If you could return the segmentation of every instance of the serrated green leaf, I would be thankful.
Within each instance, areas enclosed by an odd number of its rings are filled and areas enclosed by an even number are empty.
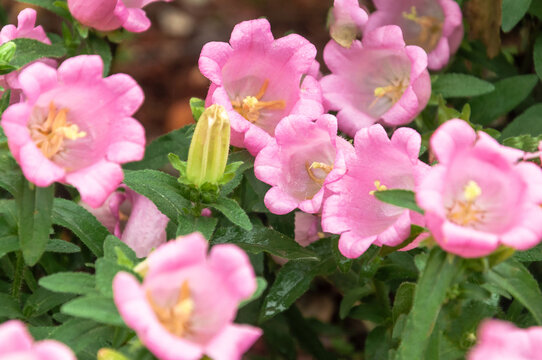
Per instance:
[[[205,109],[205,101],[201,99],[194,97],[190,99],[189,104],[193,115],[194,121],[196,121],[197,122],[204,111]]]
[[[260,322],[266,321],[277,314],[286,310],[302,295],[307,291],[311,282],[316,276],[329,274],[336,270],[336,265],[332,256],[329,256],[330,249],[329,242],[320,241],[311,244],[308,248],[322,255],[329,255],[320,261],[300,260],[292,260],[286,263],[279,271],[263,303],[260,314]]]
[[[448,254],[435,247],[431,252],[424,270],[420,276],[415,292],[413,306],[408,316],[402,340],[397,353],[397,360],[401,360],[422,359],[428,344],[429,339],[439,314],[442,305],[446,297],[448,289],[453,283],[454,279],[461,273],[461,262],[459,258],[455,257],[449,257]]]
[[[246,230],[251,230],[253,226],[245,211],[240,206],[235,200],[229,198],[223,197],[219,197],[216,202],[204,205],[211,207],[219,211],[229,220],[234,224],[237,225]]]
[[[501,27],[504,32],[508,32],[513,29],[516,25],[524,16],[529,9],[531,4],[531,0],[502,0],[502,23]]]
[[[180,185],[177,180],[172,176],[159,171],[151,170],[144,170],[134,171],[126,170],[125,173],[124,183],[138,193],[147,197],[156,205],[158,209],[172,221],[176,223],[179,216],[184,215],[184,208],[191,208],[191,204],[186,199],[180,195]]]
[[[509,260],[494,267],[486,273],[487,280],[492,284],[508,292],[525,306],[533,316],[538,325],[542,325],[542,294],[537,282],[529,271],[520,263],[514,260]]]
[[[79,272],[60,272],[44,277],[39,280],[39,285],[53,292],[77,294],[84,294],[96,292],[95,283],[95,277],[91,274]]]
[[[96,295],[89,295],[77,298],[65,304],[61,308],[61,312],[65,314],[81,318],[93,320],[100,323],[118,326],[124,326],[124,323],[117,310],[112,298]]]
[[[536,104],[527,109],[527,110],[513,120],[502,132],[502,139],[506,139],[510,137],[513,137],[521,135],[529,135],[534,137],[542,135],[542,104]]]
[[[194,129],[194,125],[189,125],[182,128],[174,130],[166,134],[159,137],[149,144],[146,148],[144,157],[141,161],[129,163],[123,166],[124,169],[132,170],[155,169],[159,169],[168,163],[168,154],[173,153],[177,155],[182,159],[186,160],[190,144]]]
[[[70,230],[97,256],[103,256],[103,243],[105,239],[110,233],[96,218],[85,209],[74,202],[59,198],[55,198],[53,203],[52,220],[54,224],[62,226]]]
[[[523,75],[515,76],[503,79],[495,83],[495,90],[491,93],[474,98],[471,102],[472,113],[471,122],[486,126],[499,117],[507,113],[517,107],[521,102],[527,98],[532,91],[538,80],[537,76],[533,74]]]
[[[36,40],[23,38],[20,38],[12,40],[16,45],[16,52],[10,64],[19,68],[29,63],[42,58],[59,58],[66,55],[66,49],[60,44],[48,45]]]
[[[457,73],[446,73],[438,76],[432,85],[432,93],[440,93],[445,98],[470,97],[478,96],[489,93],[495,90],[495,86],[491,83],[470,75]]]
[[[417,204],[415,198],[415,193],[409,190],[395,189],[388,189],[390,190],[376,191],[374,192],[374,196],[379,200],[396,206],[412,210],[421,214],[425,213]]]
[[[302,247],[292,239],[277,231],[259,226],[255,226],[252,230],[248,232],[236,227],[219,227],[210,241],[214,244],[218,244],[231,243],[237,245],[246,251],[255,254],[264,252],[288,259],[293,259],[318,260],[318,258],[314,251]]]
[[[208,240],[210,239],[215,229],[218,222],[217,218],[201,216],[196,217],[191,215],[180,216],[178,222],[179,224],[177,228],[176,236],[181,236],[190,234],[194,232],[199,232]]]
[[[22,196],[17,199],[17,204],[19,224],[18,230],[19,242],[22,253],[26,264],[32,266],[36,264],[44,252],[49,238],[49,232],[52,224],[51,219],[54,195],[54,185],[45,188],[37,187],[25,180],[21,183],[19,192]]]
[[[7,294],[0,293],[0,318],[9,318],[7,319],[23,318],[20,310],[19,305],[15,299]]]

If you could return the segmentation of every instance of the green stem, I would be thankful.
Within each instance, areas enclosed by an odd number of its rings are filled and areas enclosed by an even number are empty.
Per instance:
[[[25,268],[23,256],[21,251],[16,251],[16,263],[12,287],[12,295],[19,303],[20,297],[20,293],[22,286],[23,276]]]

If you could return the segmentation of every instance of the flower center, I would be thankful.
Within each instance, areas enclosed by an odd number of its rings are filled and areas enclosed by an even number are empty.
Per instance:
[[[374,89],[374,94],[375,98],[373,102],[370,104],[369,108],[371,108],[376,104],[378,100],[384,97],[388,98],[392,102],[390,103],[394,104],[399,101],[409,84],[409,78],[405,78],[401,79],[397,79],[392,81],[390,85],[382,87],[378,87]]]
[[[383,185],[380,180],[375,180],[374,183],[376,190],[373,190],[368,193],[373,196],[376,191],[384,191],[388,189],[387,186]]]
[[[234,109],[246,119],[252,123],[256,123],[259,119],[261,110],[281,110],[285,109],[286,105],[285,100],[267,101],[261,101],[262,97],[264,96],[270,81],[266,79],[263,84],[258,93],[254,96],[247,96],[242,100],[234,100],[231,102]]]
[[[324,163],[318,162],[313,162],[310,165],[308,161],[305,165],[306,170],[310,178],[316,183],[322,186],[324,182],[327,175],[333,170],[333,166],[328,165]]]
[[[192,314],[194,310],[194,301],[192,300],[188,281],[184,281],[180,289],[177,301],[173,306],[164,308],[156,304],[149,291],[147,291],[147,298],[153,310],[161,324],[171,333],[179,337],[182,337],[190,332],[190,322]]]
[[[45,121],[40,124],[30,124],[29,128],[32,139],[44,156],[50,159],[63,149],[64,139],[75,140],[86,136],[86,132],[80,131],[77,125],[69,123],[66,118],[67,117],[68,109],[62,109],[58,112],[52,101],[49,106],[49,112]]]
[[[403,12],[402,14],[403,18],[414,22],[420,26],[421,30],[419,35],[417,39],[417,45],[419,45],[427,51],[432,51],[435,47],[437,43],[441,36],[443,24],[440,20],[434,17],[430,16],[418,16],[417,11],[415,6],[411,6],[411,13]]]
[[[465,200],[456,200],[452,206],[448,210],[448,219],[454,223],[463,226],[471,226],[480,223],[483,219],[485,212],[476,206],[476,200],[481,196],[482,192],[481,188],[475,181],[470,180],[464,188],[463,196]]]

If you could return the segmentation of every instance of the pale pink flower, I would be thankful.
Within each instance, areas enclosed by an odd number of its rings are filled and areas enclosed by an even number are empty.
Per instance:
[[[478,340],[476,344],[467,355],[467,360],[542,360],[542,327],[538,326],[534,326],[526,329],[517,328],[514,324],[499,320],[492,319],[486,320],[480,325],[478,332]]]
[[[16,320],[11,320],[0,325],[0,358],[7,360],[25,359],[38,360],[77,360],[71,349],[64,344],[53,340],[47,340],[34,342],[32,337],[26,328],[23,322]]]
[[[30,8],[25,8],[17,15],[18,23],[17,28],[15,25],[9,24],[3,27],[0,31],[0,45],[15,39],[26,38],[36,40],[46,44],[51,44],[42,26],[35,26],[36,18],[37,14],[35,10]],[[6,90],[11,90],[11,103],[21,100],[21,85],[19,84],[18,77],[19,71],[14,71],[5,75],[0,75],[0,86]],[[56,64],[55,60],[47,59],[40,60],[52,66]]]
[[[440,126],[430,139],[431,149],[440,163],[432,167],[416,189],[418,205],[424,209],[427,225],[434,238],[444,250],[465,257],[480,257],[490,254],[502,244],[519,250],[525,250],[539,243],[542,236],[542,186],[542,170],[533,163],[517,161],[523,157],[523,151],[503,146],[483,131],[477,133],[463,120],[453,119]]]
[[[68,6],[71,13],[76,19],[84,25],[94,28],[101,31],[111,31],[122,27],[127,30],[133,32],[141,32],[145,31],[151,26],[151,22],[142,8],[151,3],[159,1],[172,1],[170,0],[75,0],[68,0]]]
[[[277,126],[275,132],[275,139],[269,142],[258,154],[255,160],[254,171],[258,179],[273,186],[266,194],[264,200],[266,207],[274,214],[285,214],[297,208],[309,213],[316,213],[320,210],[324,194],[325,185],[338,179],[346,172],[344,156],[346,152],[353,151],[352,146],[345,140],[337,136],[337,123],[334,116],[326,114],[317,118],[315,122],[309,117],[301,115],[291,115],[283,119]]]
[[[369,31],[385,25],[397,25],[401,27],[407,44],[421,46],[428,54],[428,68],[434,70],[438,70],[444,67],[450,60],[450,56],[456,52],[459,47],[463,37],[462,12],[456,1],[452,0],[374,0],[377,11],[371,14],[364,30]]]
[[[125,191],[116,191],[110,195],[101,207],[94,209],[88,206],[84,207],[90,212],[112,233],[134,250],[138,258],[146,257],[149,253],[167,240],[166,231],[166,227],[169,221],[168,217],[161,213],[153,202],[146,197],[137,193],[126,186],[122,184],[121,188]]]
[[[360,130],[355,137],[355,154],[346,157],[347,173],[339,180],[326,186],[332,193],[324,202],[322,218],[323,231],[341,235],[339,242],[339,250],[346,257],[355,258],[364,253],[370,245],[398,246],[409,236],[412,224],[424,226],[423,216],[415,212],[379,201],[374,195],[374,191],[389,189],[413,190],[416,184],[426,173],[428,166],[417,159],[422,141],[417,132],[409,128],[398,128],[390,140],[383,127],[377,124]]]
[[[232,360],[239,359],[261,335],[261,330],[252,326],[233,324],[240,301],[251,296],[256,289],[256,279],[247,255],[233,244],[215,245],[207,255],[208,246],[207,241],[197,232],[162,245],[147,258],[148,270],[142,284],[132,275],[120,271],[113,280],[114,300],[122,317],[128,326],[135,330],[142,343],[160,360],[200,360],[204,354],[215,360]]]
[[[299,211],[295,211],[295,241],[301,246],[305,247],[313,243],[318,240],[325,235],[322,230],[321,221],[321,216],[318,214],[310,214]]]
[[[222,42],[210,42],[203,47],[199,61],[199,68],[202,74],[212,82],[206,100],[206,105],[217,104],[224,106],[230,115],[231,131],[231,144],[238,147],[244,147],[255,156],[274,136],[275,128],[282,118],[291,114],[302,114],[315,118],[323,113],[321,102],[321,92],[318,82],[307,73],[316,74],[317,70],[315,64],[316,48],[307,40],[299,35],[293,34],[275,40],[271,32],[269,23],[265,18],[243,22],[236,25],[231,35],[229,44]]]
[[[332,38],[342,46],[349,47],[354,39],[359,35],[360,35],[368,19],[368,15],[366,11],[360,7],[358,0],[334,0],[334,3],[332,11],[332,17],[330,25],[330,33]]]
[[[46,187],[56,181],[73,185],[79,190],[83,201],[94,207],[99,207],[120,184],[123,178],[122,167],[118,164],[139,160],[143,157],[145,141],[144,129],[132,116],[142,103],[144,97],[141,89],[132,78],[124,74],[116,74],[102,79],[103,64],[101,57],[96,55],[68,58],[57,70],[42,63],[32,64],[21,72],[19,79],[25,100],[7,108],[2,117],[2,125],[7,136],[10,150],[21,167],[26,178],[37,186]]]
[[[352,137],[360,129],[380,121],[387,125],[396,126],[409,123],[425,108],[431,93],[431,86],[429,74],[427,70],[427,55],[419,46],[405,46],[400,27],[394,26],[385,26],[364,34],[362,42],[355,40],[349,49],[342,47],[333,41],[328,42],[324,50],[324,61],[333,74],[323,77],[320,81],[326,107],[332,110],[338,110],[339,129]]]

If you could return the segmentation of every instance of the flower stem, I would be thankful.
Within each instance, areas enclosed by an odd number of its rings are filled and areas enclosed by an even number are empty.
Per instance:
[[[23,276],[25,268],[23,256],[21,251],[16,251],[16,262],[13,281],[12,288],[12,295],[17,302],[21,301],[20,300],[20,293],[22,286]]]

